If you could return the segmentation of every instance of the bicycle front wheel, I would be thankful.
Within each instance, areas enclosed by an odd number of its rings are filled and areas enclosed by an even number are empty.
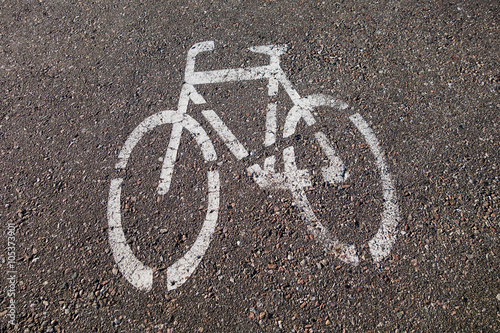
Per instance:
[[[148,117],[137,126],[127,139],[119,154],[119,160],[115,168],[120,172],[127,172],[127,166],[132,154],[140,141],[154,130],[160,126],[170,124],[172,125],[170,140],[161,170],[159,185],[155,191],[162,196],[168,193],[172,186],[172,178],[175,174],[174,169],[183,129],[187,130],[192,136],[201,150],[205,162],[215,161],[217,157],[213,146],[206,133],[196,120],[186,115],[173,111],[163,111]],[[153,283],[153,269],[137,258],[127,240],[122,223],[122,219],[128,204],[123,205],[122,195],[124,184],[129,178],[123,176],[112,179],[110,187],[107,213],[109,242],[116,263],[123,276],[135,287],[141,290],[151,290]],[[168,290],[175,289],[184,283],[193,273],[201,261],[208,247],[216,226],[219,208],[220,188],[219,174],[217,170],[207,170],[207,184],[203,193],[206,193],[206,213],[201,227],[194,241],[183,255],[166,268]],[[167,221],[162,225],[171,228],[176,225],[171,221]],[[162,233],[172,233],[172,230],[161,228]],[[137,181],[128,187],[134,187],[139,182]],[[173,211],[173,206],[168,208]],[[192,205],[189,201],[186,205]],[[189,188],[198,187],[193,185]]]

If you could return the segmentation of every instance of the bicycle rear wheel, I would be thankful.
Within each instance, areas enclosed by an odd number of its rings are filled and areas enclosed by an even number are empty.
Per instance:
[[[285,149],[284,154],[285,170],[291,175],[299,175],[298,169],[306,170],[310,167],[314,170],[310,173],[300,172],[305,178],[301,180],[295,176],[295,183],[308,184],[296,186],[291,182],[289,186],[300,214],[307,226],[308,230],[323,247],[325,252],[334,255],[341,260],[354,265],[358,265],[360,261],[356,245],[352,243],[339,241],[340,237],[331,231],[330,223],[338,217],[333,214],[328,218],[322,218],[320,213],[322,209],[313,201],[321,199],[321,195],[314,197],[308,189],[312,185],[310,177],[322,178],[321,185],[316,181],[316,187],[324,187],[332,194],[336,189],[336,185],[342,189],[342,184],[347,188],[351,186],[345,183],[351,176],[349,171],[325,131],[319,130],[310,136],[310,140],[306,145],[317,146],[323,157],[320,165],[297,165],[293,146]],[[373,206],[381,206],[378,216],[365,214],[363,218],[370,221],[361,221],[373,224],[374,220],[378,221],[378,226],[372,237],[366,242],[374,262],[379,262],[388,256],[396,239],[396,229],[399,219],[399,210],[395,187],[378,140],[370,127],[358,112],[347,117],[352,127],[356,129],[357,134],[368,148],[376,170],[371,173],[379,176],[373,182],[383,204],[379,205],[375,199]],[[322,107],[334,108],[345,113],[346,105],[330,96],[322,95],[312,95],[305,98],[289,112],[285,124],[284,137],[290,137],[295,134],[299,119],[303,118],[309,127],[316,123],[313,113],[315,108]],[[332,207],[327,204],[323,206],[323,212],[335,211],[342,213],[338,207]],[[354,171],[357,181],[363,180],[357,173],[366,171],[360,169]],[[311,155],[303,154],[306,159]],[[364,193],[358,190],[357,194]],[[359,225],[359,220],[354,222]]]
[[[199,123],[189,116],[180,114],[176,111],[163,111],[148,117],[138,125],[128,137],[118,156],[119,160],[115,167],[119,170],[126,170],[129,159],[138,142],[148,133],[161,125],[172,124],[172,131],[162,171],[158,193],[162,195],[168,193],[182,130],[186,129],[193,136],[201,151],[205,162],[215,161],[217,157],[213,146],[208,136]],[[131,284],[141,290],[151,290],[153,283],[153,269],[142,262],[135,256],[127,241],[122,224],[122,185],[124,181],[123,176],[111,180],[108,204],[108,230],[109,242],[116,263],[120,271]],[[207,249],[216,226],[219,208],[220,188],[219,175],[217,170],[207,170],[207,211],[201,228],[194,242],[186,253],[167,268],[167,287],[169,291],[175,289],[184,283],[192,274],[201,261]]]

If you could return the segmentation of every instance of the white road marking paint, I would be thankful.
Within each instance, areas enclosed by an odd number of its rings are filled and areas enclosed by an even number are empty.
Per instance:
[[[184,119],[182,123],[183,127],[187,129],[193,136],[200,147],[201,151],[202,151],[203,157],[206,162],[213,161],[217,161],[217,156],[215,150],[211,141],[205,131],[197,121],[190,116],[184,115]]]
[[[293,147],[289,147],[284,150],[284,157],[285,171],[288,187],[294,198],[294,202],[301,212],[300,214],[306,225],[308,230],[319,243],[323,245],[325,252],[336,255],[341,260],[349,264],[357,265],[359,261],[354,245],[347,245],[340,242],[335,238],[331,234],[321,223],[316,217],[307,198],[304,188],[312,185],[310,179],[305,182],[303,173],[297,170]]]
[[[207,120],[219,135],[228,148],[235,156],[239,160],[243,158],[248,156],[249,154],[245,148],[213,110],[205,110],[201,112]]]
[[[179,100],[178,111],[174,114],[179,120],[184,119],[184,124],[177,122],[173,123],[171,134],[171,138],[167,149],[161,171],[159,184],[157,190],[158,194],[163,195],[167,193],[170,187],[173,170],[177,154],[177,150],[180,144],[180,139],[182,134],[182,130],[185,125],[186,119],[185,113],[190,99],[196,104],[202,104],[207,102],[203,98],[192,85],[185,84],[182,89]],[[203,152],[209,152],[210,148],[209,146]],[[161,125],[163,122],[157,122],[156,126]],[[194,120],[188,120],[188,122],[193,122]],[[163,123],[170,123],[168,121]]]
[[[268,96],[272,97],[277,95],[279,90],[279,81],[273,77],[271,77],[270,79],[269,77],[268,90]]]
[[[311,112],[312,108],[306,103],[303,100],[301,103],[293,106],[288,113],[285,121],[283,133],[283,137],[285,138],[289,137],[295,133],[296,127],[298,123],[301,118],[305,121],[308,126],[315,124],[315,120]]]
[[[139,141],[145,134],[159,125],[163,124],[172,123],[174,124],[182,121],[182,115],[174,111],[164,111],[152,115],[148,117],[139,124],[128,137],[118,156],[119,161],[114,167],[118,169],[123,169],[126,165],[129,158],[132,150]]]
[[[289,190],[292,194],[294,198],[294,203],[299,210],[301,218],[304,220],[309,231],[313,236],[323,247],[326,253],[333,254],[341,260],[347,263],[356,265],[360,262],[354,245],[344,244],[337,240],[317,219],[307,198],[304,188],[310,187],[312,184],[308,170],[298,170],[296,166],[294,151],[294,147],[289,147],[283,150],[284,169],[284,173],[276,173],[274,168],[275,162],[275,157],[273,156],[266,158],[263,170],[257,163],[246,170],[252,175],[255,182],[262,188],[268,188],[278,190]]]
[[[286,185],[290,190],[295,189],[301,189],[312,186],[311,178],[308,170],[298,170],[296,166],[294,151],[294,147],[288,147],[283,150],[284,170],[284,177]]]
[[[182,124],[175,123],[172,128],[170,140],[163,161],[157,193],[161,195],[165,194],[169,191],[171,183],[171,179],[173,174],[173,169],[177,154],[177,147],[179,147],[183,127]]]
[[[196,120],[185,114],[190,100],[199,105],[207,102],[196,90],[195,85],[236,81],[268,79],[268,96],[276,96],[281,85],[294,104],[286,117],[282,137],[287,138],[295,133],[298,122],[302,119],[310,126],[316,122],[312,112],[316,106],[329,106],[343,111],[348,105],[327,95],[312,95],[302,98],[293,87],[280,66],[278,57],[286,51],[286,46],[268,45],[249,48],[252,52],[263,53],[270,56],[270,63],[266,66],[195,72],[195,58],[198,53],[213,50],[214,46],[213,40],[196,44],[188,51],[185,75],[185,82],[182,87],[177,111],[163,111],[148,117],[136,127],[127,139],[118,156],[117,169],[125,169],[132,150],[146,133],[163,124],[172,124],[171,138],[163,162],[158,189],[159,195],[166,194],[169,190],[175,161],[183,129],[188,130],[194,137],[202,152],[205,161],[215,161],[217,157],[213,146],[205,131]],[[257,163],[246,169],[261,188],[271,188],[291,191],[294,198],[294,204],[299,208],[301,217],[306,223],[308,229],[327,252],[333,254],[344,262],[356,265],[360,262],[354,245],[341,243],[318,220],[307,198],[305,189],[311,186],[309,170],[297,170],[293,146],[283,150],[284,172],[275,173],[275,156],[265,158],[263,170]],[[381,225],[375,236],[368,243],[374,261],[379,262],[389,254],[396,237],[395,230],[399,220],[399,211],[394,186],[377,139],[369,126],[359,114],[353,114],[350,119],[365,138],[375,158],[381,177],[384,204]],[[152,290],[153,270],[142,264],[134,255],[126,241],[121,224],[120,204],[122,177],[111,180],[108,208],[109,240],[115,261],[127,280],[138,289]],[[167,269],[168,290],[174,290],[187,281],[201,261],[210,243],[217,222],[220,198],[220,180],[218,171],[208,171],[208,202],[207,213],[201,230],[193,245],[186,254]],[[329,165],[321,168],[325,181],[335,183],[344,181],[349,175],[344,164],[323,132],[316,132],[315,137],[329,161]],[[238,160],[250,155],[244,147],[213,110],[207,110],[202,113]],[[276,103],[269,103],[266,118],[265,147],[276,143],[277,127]]]
[[[288,190],[292,188],[299,188],[310,187],[312,184],[310,178],[309,170],[299,170],[295,167],[294,156],[294,151],[293,147],[289,147],[284,150],[283,154],[285,161],[285,171],[281,173],[275,172],[275,156],[271,156],[265,159],[264,164],[264,170],[257,163],[246,169],[252,176],[254,180],[261,188],[265,188],[279,190]]]
[[[173,167],[175,160],[183,128],[186,128],[192,134],[199,145],[206,161],[214,161],[217,157],[214,149],[206,133],[196,120],[187,115],[183,115],[175,111],[162,111],[147,118],[139,124],[129,136],[121,150],[118,157],[120,161],[114,166],[118,169],[124,169],[132,151],[135,146],[146,133],[152,130],[157,126],[166,124],[173,123],[170,142],[166,152],[160,176],[160,180],[158,188],[158,193],[162,195],[167,193],[169,188],[173,171]]]
[[[287,189],[284,186],[284,179],[282,174],[275,173],[275,156],[270,156],[265,159],[264,164],[264,169],[262,169],[257,163],[247,168],[247,171],[251,174],[253,179],[261,188],[282,189]]]
[[[112,250],[115,261],[123,275],[132,285],[141,290],[151,290],[153,278],[153,271],[150,267],[145,266],[136,258],[128,245],[122,228],[121,221],[120,204],[122,177],[111,181],[108,205],[108,223],[109,243]]]
[[[183,121],[179,124],[174,124],[172,128],[171,137],[165,156],[161,171],[159,184],[158,187],[158,194],[163,195],[167,193],[170,187],[172,174],[177,153],[177,148],[179,147],[182,130],[184,127],[192,134],[200,147],[205,161],[215,161],[217,157],[213,146],[206,133],[196,120],[184,114]]]
[[[323,246],[323,249],[326,253],[335,255],[340,260],[355,266],[359,264],[359,259],[357,255],[355,246],[350,244],[346,244],[339,241],[318,221],[307,198],[305,191],[302,189],[296,189],[291,191],[294,198],[294,203],[301,212],[300,215],[306,224],[308,230],[313,236],[316,241]]]
[[[196,104],[203,104],[207,102],[205,100],[202,96],[202,95],[198,93],[194,87],[194,86],[186,84],[184,87],[185,88],[186,96],[188,98],[183,98],[182,94],[180,100],[181,101],[186,101],[184,106],[184,103],[180,103],[179,108],[179,110],[183,110],[181,112],[185,113],[184,107],[188,108],[187,107],[189,100],[193,101]]]
[[[267,79],[271,77],[273,68],[269,66],[263,66],[261,67],[240,68],[232,69],[226,69],[210,71],[186,73],[185,78],[186,82],[193,85],[220,83],[239,81]]]
[[[168,290],[172,290],[175,289],[184,283],[192,274],[201,261],[209,245],[214,232],[218,216],[220,197],[220,183],[218,171],[209,171],[208,176],[208,183],[209,189],[207,214],[201,230],[194,244],[186,254],[167,269]]]
[[[298,123],[302,117],[308,126],[313,125],[315,120],[312,114],[313,107],[322,106],[327,106],[342,110],[346,109],[348,105],[341,101],[337,100],[330,96],[321,94],[316,95],[311,95],[299,99],[292,108],[287,115],[284,127],[283,137],[286,138],[294,134]]]
[[[386,164],[385,159],[381,150],[377,139],[372,130],[360,114],[354,114],[349,118],[362,134],[369,145],[371,151],[374,156],[380,173],[384,200],[384,207],[381,224],[376,234],[368,243],[374,261],[378,262],[388,256],[396,239],[396,230],[399,220],[399,209],[395,192],[395,188]]]
[[[197,54],[199,53],[211,51],[214,49],[214,42],[212,41],[203,41],[205,42],[200,42],[193,45],[188,52],[186,65],[185,74],[194,72],[195,66],[195,59]],[[188,82],[187,80],[184,81]]]
[[[119,154],[119,162],[115,165],[118,170],[126,167],[128,160],[133,149],[143,136],[149,131],[160,125],[173,123],[171,138],[163,165],[158,193],[166,194],[170,185],[178,145],[183,128],[187,129],[194,137],[202,152],[205,161],[215,161],[217,158],[215,150],[205,130],[191,117],[175,111],[163,111],[149,117],[139,124],[127,139]],[[108,203],[108,215],[109,241],[115,261],[123,275],[132,285],[141,290],[152,290],[153,271],[137,259],[128,245],[122,228],[120,207],[122,178],[118,178],[111,181],[110,191]],[[202,229],[191,250],[167,269],[167,279],[170,291],[183,283],[192,273],[199,263],[208,246],[217,221],[219,206],[219,175],[217,171],[208,171],[208,211]]]
[[[277,125],[277,107],[276,103],[273,102],[268,104],[268,108],[266,116],[266,128],[264,144],[267,147],[275,143],[276,139]]]
[[[271,58],[270,63],[274,65],[276,64],[276,60],[280,61],[279,60],[279,56],[285,54],[289,46],[285,45],[262,45],[260,46],[254,46],[247,48],[251,51],[257,53],[266,54],[270,56]]]
[[[214,46],[213,41],[196,43],[188,52],[186,69],[185,74],[185,82],[189,85],[195,85],[219,83],[235,81],[257,80],[264,79],[269,79],[268,88],[268,95],[273,96],[278,93],[279,83],[283,84],[286,90],[294,90],[291,94],[294,101],[301,98],[292,87],[282,70],[279,63],[279,57],[287,51],[287,45],[271,45],[251,47],[248,49],[253,52],[266,54],[270,56],[270,64],[265,66],[204,71],[195,72],[195,56],[200,53],[213,50]]]
[[[346,168],[342,160],[338,156],[326,136],[323,132],[319,131],[320,132],[315,133],[315,137],[322,149],[325,154],[329,160],[329,167],[322,167],[323,178],[326,182],[331,183],[339,183],[345,181],[349,177],[349,173]]]
[[[249,50],[253,52],[258,53],[266,54],[270,56],[270,65],[268,65],[274,69],[270,70],[275,73],[269,77],[268,86],[268,96],[276,96],[279,90],[279,85],[280,81],[275,77],[277,72],[281,70],[279,63],[280,62],[279,57],[286,52],[288,46],[284,45],[268,45],[262,46],[250,47]]]

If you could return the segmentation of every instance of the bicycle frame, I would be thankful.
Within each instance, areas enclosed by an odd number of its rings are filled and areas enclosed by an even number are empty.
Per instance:
[[[324,95],[311,95],[303,99],[293,87],[280,65],[280,56],[287,51],[287,45],[273,45],[250,47],[249,51],[269,55],[270,59],[269,65],[256,67],[228,69],[195,72],[196,56],[200,53],[214,50],[214,41],[207,41],[193,45],[187,55],[184,83],[181,90],[177,111],[180,118],[185,114],[190,100],[197,104],[203,104],[207,102],[196,90],[195,85],[222,83],[230,82],[268,79],[268,97],[277,95],[280,83],[294,104],[289,112],[285,121],[283,134],[284,138],[291,136],[295,131],[296,126],[301,118],[310,126],[316,122],[311,112],[314,107],[321,105],[327,105],[342,110],[347,108],[347,104]],[[162,168],[158,190],[158,194],[164,194],[168,192],[177,150],[179,146],[183,124],[175,123],[172,130],[172,138],[169,144]],[[249,153],[235,136],[212,110],[206,110],[202,113],[238,160],[248,157]],[[275,102],[269,102],[266,117],[266,126],[264,142],[265,147],[275,144],[277,129],[277,106]],[[263,183],[263,175],[274,173],[274,156],[266,159],[264,172],[257,164],[248,169],[257,177],[253,177],[261,187],[272,186],[277,187],[269,183]],[[326,154],[330,160],[335,160],[339,164],[334,153],[323,138],[321,145],[331,154]],[[339,171],[335,170],[332,174],[336,174],[337,181],[341,180],[338,175]],[[303,179],[306,175],[303,172],[299,174]],[[309,182],[305,180],[302,185],[306,186]]]

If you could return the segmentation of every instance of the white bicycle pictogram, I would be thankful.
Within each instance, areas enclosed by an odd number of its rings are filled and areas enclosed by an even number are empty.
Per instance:
[[[188,52],[184,80],[181,90],[177,110],[162,111],[146,118],[130,134],[119,153],[115,169],[124,170],[134,148],[144,135],[161,125],[172,124],[172,130],[159,178],[158,194],[163,195],[169,191],[182,133],[185,129],[192,135],[200,148],[205,162],[217,161],[217,155],[211,140],[202,126],[187,113],[189,101],[198,104],[206,103],[204,97],[196,91],[196,86],[218,83],[254,80],[267,80],[268,97],[276,96],[281,85],[293,104],[286,116],[282,134],[284,139],[295,134],[298,121],[303,120],[309,127],[317,122],[312,113],[315,107],[324,106],[335,108],[340,111],[347,109],[347,104],[330,96],[321,94],[301,97],[289,81],[280,65],[280,57],[288,48],[284,45],[250,46],[249,51],[269,55],[269,64],[264,66],[203,71],[195,71],[195,62],[197,54],[214,50],[213,40],[194,44]],[[355,245],[343,243],[334,236],[316,215],[307,198],[305,189],[311,185],[310,170],[297,168],[294,146],[283,149],[284,172],[275,172],[275,156],[266,157],[263,168],[256,163],[245,168],[260,188],[289,190],[308,230],[321,245],[326,253],[335,255],[339,260],[357,266],[359,261]],[[368,145],[377,165],[384,202],[380,219],[380,225],[374,237],[367,242],[373,261],[378,262],[388,256],[396,238],[396,229],[399,219],[399,211],[394,184],[375,134],[360,114],[356,113],[348,117]],[[108,223],[109,243],[119,270],[132,285],[141,290],[151,290],[153,283],[153,269],[143,264],[133,253],[127,242],[122,226],[121,197],[123,178],[116,178],[111,181],[108,205]],[[207,175],[208,187],[208,208],[202,227],[194,243],[184,255],[167,268],[167,289],[172,290],[184,284],[197,268],[207,250],[217,224],[220,198],[220,183],[218,170],[209,170]],[[313,135],[329,163],[321,167],[322,178],[328,183],[341,183],[350,176],[345,165],[328,138],[321,130]],[[203,110],[202,114],[237,160],[243,160],[250,155],[246,148],[213,110]],[[275,145],[278,129],[275,102],[269,101],[266,114],[264,146]]]

